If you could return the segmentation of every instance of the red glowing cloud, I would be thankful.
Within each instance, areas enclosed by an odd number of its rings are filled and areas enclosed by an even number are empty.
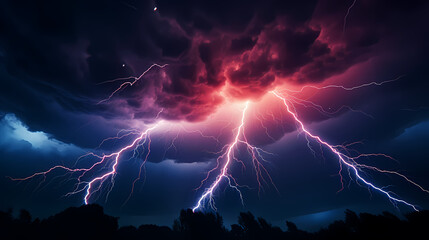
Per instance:
[[[152,117],[153,113],[163,109],[161,116],[167,119],[185,119],[189,121],[200,121],[215,111],[218,105],[222,103],[225,97],[240,99],[258,99],[278,86],[320,82],[332,76],[343,72],[356,64],[368,58],[366,54],[377,41],[363,44],[349,41],[339,38],[329,38],[325,37],[327,31],[334,31],[327,27],[333,24],[328,21],[305,21],[297,23],[291,23],[290,18],[280,16],[270,21],[261,25],[257,19],[250,22],[243,32],[223,32],[222,29],[213,28],[209,31],[193,31],[189,37],[190,47],[177,59],[165,59],[161,61],[169,64],[164,68],[155,70],[142,78],[142,84],[132,91],[127,91],[119,97],[110,100],[115,101],[121,101],[126,100],[130,108],[135,112],[134,117]],[[171,32],[184,33],[183,26],[170,19]]]
[[[15,4],[6,7],[11,10],[2,17],[6,23],[3,36],[11,36],[1,40],[2,45],[1,54],[8,77],[2,95],[6,97],[2,108],[7,112],[15,112],[20,119],[26,120],[36,115],[41,116],[29,127],[51,133],[66,142],[79,142],[84,140],[76,137],[72,128],[64,129],[58,122],[79,126],[91,120],[101,123],[89,131],[109,125],[108,129],[122,129],[130,119],[149,122],[156,116],[170,120],[202,121],[217,110],[226,98],[230,101],[250,99],[257,102],[268,91],[286,86],[291,88],[309,84],[318,85],[332,77],[336,77],[366,61],[392,53],[391,49],[407,37],[403,33],[416,19],[396,20],[397,13],[404,9],[402,5],[362,0],[358,2],[349,13],[345,22],[345,16],[350,5],[344,1],[310,1],[305,4],[288,1],[249,2],[245,4],[223,1],[214,3],[187,1],[179,3],[159,2],[155,12],[153,2],[143,2],[131,9],[126,6],[118,7],[115,1],[110,1],[101,7],[95,3],[90,5],[77,1],[73,7],[55,7],[53,12],[47,5],[42,19],[35,13],[24,14]],[[99,84],[109,80],[131,76],[139,76],[154,63],[162,65],[169,64],[163,68],[153,68],[133,85],[122,88],[107,101],[97,104],[117,89],[125,80]],[[28,35],[16,30],[34,24],[38,26],[29,28]],[[337,78],[338,84],[347,85],[348,78]],[[38,111],[19,110],[33,104]],[[92,146],[98,143],[98,138],[91,144],[85,141],[84,146]],[[101,23],[97,16],[110,16]],[[418,7],[409,5],[410,11],[418,11]],[[106,133],[99,129],[93,136]],[[15,95],[11,92],[21,92],[22,96]],[[403,75],[395,72],[392,77]],[[80,4],[86,5],[84,11]],[[103,137],[112,135],[114,131]]]

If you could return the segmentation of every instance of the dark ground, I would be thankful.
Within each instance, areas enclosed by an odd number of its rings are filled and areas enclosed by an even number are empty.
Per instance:
[[[388,212],[378,215],[363,213],[357,214],[350,210],[345,210],[345,220],[336,221],[316,232],[300,231],[294,223],[286,221],[287,231],[283,231],[278,227],[272,225],[262,218],[255,218],[251,212],[240,213],[237,224],[231,225],[230,230],[224,227],[221,215],[212,213],[193,213],[190,209],[181,211],[179,216],[174,222],[172,227],[152,225],[142,225],[137,228],[133,226],[118,227],[118,218],[104,214],[102,206],[93,204],[79,207],[69,208],[46,219],[33,219],[27,210],[21,210],[18,217],[13,217],[12,210],[5,212],[0,212],[0,227],[1,239],[265,239],[379,239],[424,239],[429,222],[429,210],[406,214],[403,220]]]

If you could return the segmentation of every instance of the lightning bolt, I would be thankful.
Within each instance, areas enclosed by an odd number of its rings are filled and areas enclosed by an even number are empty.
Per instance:
[[[227,149],[226,153],[222,156],[226,156],[226,161],[222,169],[220,174],[217,176],[215,181],[211,185],[202,195],[197,202],[197,204],[191,209],[195,212],[198,209],[203,205],[205,200],[208,198],[211,206],[215,208],[213,202],[213,192],[219,185],[222,179],[225,178],[227,179],[230,186],[234,189],[238,191],[241,200],[243,201],[242,195],[240,190],[238,189],[236,185],[231,185],[231,177],[228,172],[229,165],[230,165],[233,158],[233,151],[234,147],[238,144],[240,135],[244,128],[245,119],[246,111],[248,108],[249,102],[246,102],[245,106],[242,112],[241,122],[237,130],[234,140]],[[209,175],[213,170],[210,170],[206,178],[208,180]]]
[[[101,103],[109,101],[114,95],[128,86],[132,86],[142,79],[153,67],[163,68],[169,64],[160,65],[155,63],[154,63],[140,75],[138,76],[131,76],[122,78],[118,78],[99,83],[98,85],[115,82],[118,81],[122,81],[131,79],[134,81],[126,81],[124,82],[106,98],[98,102],[97,104],[101,104]]]
[[[315,140],[320,144],[328,148],[331,152],[335,154],[340,161],[340,164],[346,166],[353,171],[357,179],[359,180],[369,187],[385,195],[394,202],[404,204],[412,208],[416,211],[418,211],[416,206],[406,201],[399,198],[395,197],[389,192],[385,190],[381,187],[379,187],[368,181],[360,175],[359,167],[368,167],[365,165],[359,165],[354,163],[353,158],[346,155],[340,152],[332,145],[323,140],[321,137],[313,134],[307,129],[302,121],[298,118],[296,113],[291,109],[290,104],[287,99],[283,97],[276,92],[275,91],[271,91],[272,94],[278,98],[283,101],[287,111],[293,118],[298,125],[301,130],[308,136]],[[404,176],[398,173],[394,172],[396,174],[404,178],[409,182],[417,186],[427,192],[424,188],[410,180]],[[394,173],[391,171],[383,171],[374,167],[373,169],[383,172],[390,173]]]
[[[146,131],[142,132],[140,136],[135,139],[132,143],[127,146],[124,147],[117,152],[113,153],[112,154],[103,156],[103,162],[105,158],[109,158],[114,157],[114,162],[112,167],[110,171],[106,173],[101,176],[94,178],[87,184],[87,188],[86,193],[84,197],[84,200],[85,204],[88,204],[89,199],[93,193],[94,192],[91,192],[94,185],[98,182],[100,182],[99,186],[96,190],[96,191],[100,189],[100,187],[105,180],[110,177],[113,180],[117,172],[116,171],[119,162],[120,156],[121,158],[122,153],[129,149],[133,148],[136,144],[144,139],[148,136],[149,136],[149,132],[155,129],[159,124],[160,123],[158,123],[153,126],[147,129]],[[132,191],[133,191],[135,183],[139,178],[140,180],[141,170],[143,168],[140,168],[139,175],[137,179],[133,182],[133,187]],[[142,164],[143,165],[147,160],[147,158],[150,152],[150,147],[149,149],[145,159]]]
[[[258,184],[258,194],[262,186],[262,182],[268,183],[264,177],[264,174],[273,186],[277,189],[268,172],[262,164],[260,160],[265,161],[263,154],[272,154],[250,144],[245,135],[245,126],[246,112],[249,106],[249,102],[247,101],[242,111],[241,120],[236,132],[234,139],[230,144],[225,146],[226,150],[221,156],[217,158],[217,166],[209,171],[205,179],[201,183],[200,188],[208,179],[210,174],[220,167],[220,159],[227,158],[220,172],[217,176],[214,181],[202,194],[195,205],[191,208],[194,212],[204,207],[207,202],[211,208],[216,210],[216,207],[214,203],[214,192],[219,186],[222,180],[226,179],[229,186],[230,187],[238,192],[242,204],[244,204],[243,197],[236,180],[229,172],[230,166],[234,160],[245,166],[243,162],[234,155],[234,151],[240,143],[245,145],[252,160],[252,164],[256,172],[256,176]]]
[[[128,145],[122,148],[118,151],[110,154],[101,156],[91,152],[84,155],[78,158],[78,161],[85,157],[90,156],[100,159],[88,168],[71,168],[61,165],[54,166],[46,171],[34,173],[33,175],[23,178],[9,178],[15,181],[24,181],[32,179],[38,176],[43,176],[43,181],[45,181],[47,175],[58,169],[62,169],[71,174],[79,172],[81,173],[77,178],[77,182],[73,191],[66,194],[67,196],[85,191],[84,199],[83,200],[85,204],[88,204],[91,197],[94,193],[100,190],[104,182],[108,179],[110,179],[112,184],[107,194],[107,198],[114,185],[114,179],[117,173],[117,168],[124,152],[130,149],[134,148],[134,149],[142,145],[146,142],[148,142],[146,156],[141,164],[138,177],[134,180],[132,189],[130,195],[127,199],[129,199],[133,191],[135,183],[141,178],[142,169],[147,160],[150,153],[150,132],[157,128],[162,123],[160,121],[142,132]],[[82,178],[91,171],[96,169],[98,166],[102,166],[106,167],[109,163],[111,166],[108,171],[101,175],[93,178],[88,181],[83,181]],[[122,138],[123,136],[105,139],[102,143],[104,143],[106,140]],[[132,133],[136,133],[134,129]],[[130,135],[129,133],[124,135]]]
[[[345,31],[347,22],[347,19],[351,11],[355,4],[356,4],[357,0],[354,0],[350,6],[348,8],[346,13],[344,17],[343,26],[343,30],[342,32],[344,35]]]
[[[401,75],[395,78],[379,82],[374,82],[376,81],[366,83],[359,85],[350,87],[346,87],[341,85],[337,85],[333,84],[320,87],[319,86],[309,85],[305,85],[299,90],[286,89],[287,92],[299,93],[303,92],[307,88],[320,90],[332,88],[342,89],[347,91],[351,91],[354,90],[371,86],[380,86],[388,83],[395,82],[399,80],[405,76],[406,75]]]

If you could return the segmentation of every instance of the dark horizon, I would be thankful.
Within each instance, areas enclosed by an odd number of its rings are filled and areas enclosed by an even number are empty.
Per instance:
[[[301,230],[306,231],[311,233],[316,232],[323,228],[326,228],[331,222],[344,220],[344,215],[346,211],[351,211],[357,214],[366,214],[366,212],[357,212],[352,209],[337,209],[326,211],[280,219],[268,222],[275,227],[278,227],[284,231],[288,230],[285,224],[286,221],[294,223]],[[124,227],[131,226],[138,227],[141,225],[154,225],[170,227],[171,228],[180,214],[179,213],[163,218],[148,216],[132,216],[128,215],[122,216],[115,216],[115,214],[109,214],[108,212],[104,211],[106,215],[109,215],[117,218],[119,227]],[[45,220],[69,208],[81,208],[88,205],[82,205],[80,206],[75,206],[60,210],[52,214],[41,216],[35,214],[29,209],[22,209],[11,207],[7,207],[4,209],[0,209],[3,212],[10,212],[14,218],[19,218],[20,211],[25,210],[32,216],[33,220],[38,219]],[[239,215],[228,219],[223,218],[223,222],[227,230],[231,230],[231,225],[236,223]],[[404,212],[395,211],[397,212],[389,212],[400,219],[405,220],[405,216],[412,213],[414,211]],[[370,214],[378,215],[382,215],[384,211],[375,211]],[[258,215],[254,217],[261,217],[266,219],[266,217]],[[180,211],[186,211],[190,209],[183,209]],[[206,212],[209,213],[217,213],[215,212]],[[429,210],[421,210],[425,212]],[[96,205],[102,207],[101,205],[95,204]]]
[[[261,217],[255,216],[250,212],[241,212],[236,221],[228,227],[218,213],[210,213],[194,212],[190,209],[182,209],[179,215],[170,226],[162,226],[151,224],[143,224],[136,226],[118,226],[118,217],[114,217],[104,214],[102,206],[95,204],[91,204],[68,208],[45,219],[34,218],[27,210],[21,209],[18,215],[14,216],[12,210],[0,211],[0,229],[5,239],[25,239],[29,237],[33,239],[56,239],[60,238],[65,239],[91,239],[95,238],[112,239],[231,239],[239,240],[244,239],[359,239],[371,237],[383,237],[391,239],[413,239],[424,234],[429,216],[429,211],[412,212],[404,215],[402,219],[388,212],[376,215],[365,213],[357,214],[350,210],[344,211],[342,219],[327,223],[322,227],[314,231],[308,231],[304,230],[291,221],[284,220],[284,229],[272,224]]]

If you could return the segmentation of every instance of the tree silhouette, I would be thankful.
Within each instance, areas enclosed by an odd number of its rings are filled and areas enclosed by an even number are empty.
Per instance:
[[[311,239],[312,237],[312,235],[304,231],[298,229],[298,227],[293,223],[294,222],[286,221],[287,231],[285,234],[286,238],[289,239]]]
[[[93,239],[113,239],[118,227],[117,218],[105,215],[101,206],[93,204],[89,205],[85,205],[78,208],[69,208],[62,212],[42,221],[41,226],[43,230],[43,235],[49,239]]]
[[[178,219],[176,219],[173,226],[173,230],[179,233],[182,238],[187,239],[221,239],[226,236],[226,231],[223,225],[223,220],[221,216],[217,213],[216,214],[210,213],[194,212],[190,209],[182,210]]]
[[[273,226],[263,218],[256,218],[251,212],[240,213],[237,224],[232,224],[229,231],[224,227],[222,218],[219,214],[211,213],[193,212],[189,209],[181,211],[179,217],[174,221],[173,228],[148,224],[137,227],[131,226],[124,226],[118,229],[118,218],[113,217],[105,214],[101,206],[93,204],[85,206],[69,208],[44,220],[32,219],[31,214],[26,210],[21,210],[15,219],[11,209],[5,212],[0,211],[0,239],[101,239],[105,240],[116,239],[144,240],[181,239],[192,240],[196,239],[237,240],[278,240],[282,239],[291,240],[320,240],[327,239],[331,240],[342,239],[352,240],[357,239],[400,239],[404,240],[413,239],[424,239],[429,222],[429,211],[423,211],[406,214],[404,220],[388,212],[377,215],[366,213],[357,214],[350,210],[345,210],[345,220],[337,220],[316,232],[312,233],[301,230],[292,222],[286,221],[287,231],[282,231],[279,227]]]

